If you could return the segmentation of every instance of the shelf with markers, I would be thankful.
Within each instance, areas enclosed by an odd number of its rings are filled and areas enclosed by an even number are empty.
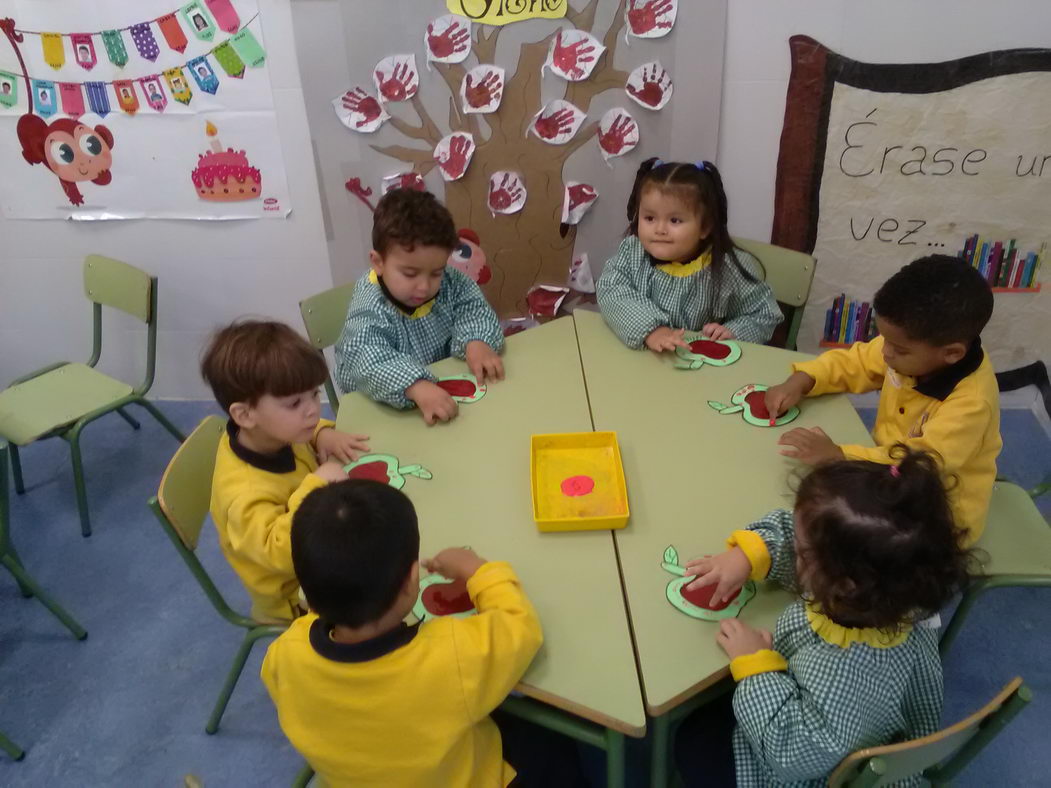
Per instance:
[[[1042,261],[1046,252],[1046,242],[1041,245],[1038,251],[1023,252],[1016,244],[1016,239],[993,241],[976,234],[967,239],[963,249],[957,254],[981,273],[989,283],[994,292],[1023,293],[1035,293],[1040,291],[1042,285],[1037,281]]]
[[[820,343],[820,347],[848,347],[855,342],[872,340],[877,334],[874,311],[868,301],[859,302],[841,293],[832,303],[831,307],[826,312],[824,331]]]

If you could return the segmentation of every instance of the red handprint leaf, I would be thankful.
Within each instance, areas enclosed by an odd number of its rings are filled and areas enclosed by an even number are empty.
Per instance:
[[[580,222],[584,215],[591,207],[598,198],[598,193],[592,185],[580,182],[570,181],[565,184],[564,196],[561,221],[564,224],[576,225]]]
[[[527,196],[527,192],[520,173],[508,171],[496,171],[490,176],[488,198],[488,205],[492,213],[512,214],[521,210],[525,203]]]
[[[382,180],[382,193],[385,194],[395,189],[402,188],[406,188],[418,191],[426,191],[426,186],[422,176],[418,173],[414,171],[405,171],[386,176]]]
[[[490,64],[481,64],[471,69],[464,77],[460,89],[461,104],[465,113],[491,113],[497,110],[501,102],[505,81],[505,71],[502,67]]]
[[[585,113],[575,106],[567,101],[560,99],[549,103],[542,108],[533,119],[530,129],[540,139],[550,144],[563,144],[570,140],[577,132],[586,117]]]
[[[673,88],[671,77],[659,61],[654,61],[638,67],[630,73],[625,89],[628,95],[641,106],[651,110],[659,110],[665,106],[672,96]]]
[[[414,54],[388,56],[380,61],[374,69],[373,76],[374,82],[381,101],[404,101],[410,99],[416,94],[419,84],[418,72]]]
[[[626,22],[625,39],[630,35],[641,38],[656,38],[666,36],[671,30],[676,20],[678,7],[678,0],[629,0],[625,12]]]
[[[638,145],[639,139],[638,124],[628,111],[622,108],[613,108],[606,112],[600,121],[598,138],[601,153],[607,162],[616,157],[621,156],[631,151]]]
[[[475,150],[475,142],[472,134],[465,132],[455,132],[443,138],[434,149],[434,158],[438,163],[441,174],[445,182],[457,180],[463,176],[466,171]]]
[[[569,288],[550,285],[536,285],[527,291],[526,299],[528,311],[531,315],[552,317],[556,316],[559,308],[569,293]]]
[[[595,293],[596,288],[587,253],[583,253],[574,258],[570,266],[568,280],[568,286],[573,290],[585,293]]]
[[[386,113],[381,103],[362,86],[354,86],[343,94],[333,99],[332,103],[338,118],[348,128],[357,132],[371,133],[378,129],[390,116]]]
[[[461,16],[450,14],[436,18],[428,24],[424,37],[424,45],[427,55],[428,69],[430,61],[446,63],[460,63],[467,58],[471,50],[471,21]]]
[[[589,77],[606,48],[599,40],[586,31],[572,29],[559,31],[552,40],[547,59],[541,70],[549,68],[560,77],[572,81],[582,81]]]

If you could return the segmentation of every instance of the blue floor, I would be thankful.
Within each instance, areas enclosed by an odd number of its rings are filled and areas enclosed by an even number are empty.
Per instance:
[[[28,570],[80,620],[91,636],[79,643],[35,601],[22,599],[9,576],[0,580],[0,728],[29,751],[25,760],[16,764],[0,754],[0,784],[10,786],[180,785],[184,774],[196,774],[206,786],[289,785],[302,763],[280,733],[273,709],[256,674],[264,648],[258,648],[235,692],[218,735],[208,737],[202,728],[241,635],[216,615],[145,506],[176,444],[143,413],[143,429],[134,433],[115,415],[87,427],[84,436],[89,498],[96,534],[86,541],[79,534],[67,446],[52,440],[22,451],[28,492],[12,501],[13,535]],[[967,786],[1047,784],[1051,760],[1046,744],[1051,721],[1051,591],[1035,589],[992,592],[980,604],[946,662],[946,720],[955,720],[981,705],[1013,675],[1023,675],[1036,697],[1027,711],[990,747],[958,782]],[[1004,411],[1002,473],[1030,487],[1051,471],[1051,443],[1031,412]],[[245,599],[218,552],[210,526],[199,553],[233,599]],[[187,433],[212,407],[203,403],[164,403],[165,410]],[[638,747],[632,747],[632,761],[643,761]],[[645,785],[639,773],[632,784]]]

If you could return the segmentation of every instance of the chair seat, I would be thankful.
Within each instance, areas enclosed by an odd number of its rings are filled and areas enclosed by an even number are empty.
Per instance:
[[[1042,575],[1051,577],[1051,528],[1025,490],[1014,484],[998,481],[994,486],[986,528],[975,547],[988,553],[990,559],[983,564],[983,573],[989,575]]]
[[[71,363],[50,371],[0,392],[0,436],[19,446],[26,445],[60,427],[72,424],[85,415],[115,402],[132,393],[132,387],[81,363]]]

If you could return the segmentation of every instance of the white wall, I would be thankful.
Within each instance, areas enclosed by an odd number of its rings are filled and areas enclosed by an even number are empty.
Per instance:
[[[316,176],[292,31],[290,0],[258,0],[292,207],[289,219],[224,222],[160,221],[112,221],[88,223],[0,220],[0,386],[29,371],[56,360],[86,360],[91,348],[90,306],[83,294],[81,266],[85,254],[97,253],[124,260],[159,276],[158,375],[151,395],[160,398],[211,397],[196,371],[201,346],[212,329],[242,314],[266,315],[301,328],[297,301],[332,284],[321,215]],[[106,311],[102,369],[129,382],[139,382],[144,371],[144,333],[136,320]],[[170,10],[171,2],[134,4],[143,15]],[[19,153],[4,146],[4,159]]]
[[[1029,47],[1051,47],[1051,2],[1044,0],[882,0],[878,2],[850,0],[732,0],[728,5],[726,49],[718,163],[727,189],[731,230],[745,237],[768,241],[772,224],[775,175],[790,67],[788,37],[805,33],[845,57],[872,62],[936,62],[993,50]]]

